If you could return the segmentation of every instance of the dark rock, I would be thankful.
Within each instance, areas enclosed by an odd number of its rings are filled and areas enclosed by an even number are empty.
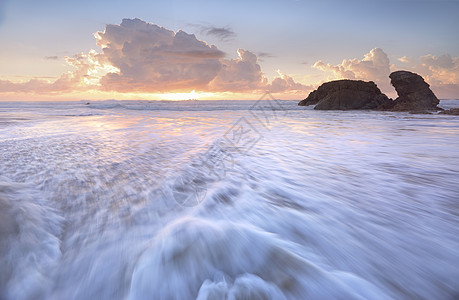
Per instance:
[[[437,106],[439,101],[432,91],[429,86],[420,75],[407,71],[397,71],[390,74],[391,83],[397,92],[398,98],[391,102],[387,102],[379,106],[378,109],[382,110],[401,111],[424,111],[441,110]]]
[[[314,109],[321,110],[340,110],[363,109],[373,109],[384,104],[391,101],[386,95],[381,93],[381,92],[374,82],[369,82],[353,80],[338,80],[336,81],[328,82],[323,84],[316,90],[310,93],[307,98],[299,102],[300,106],[312,105],[317,104]]]
[[[432,114],[430,111],[422,110],[418,111],[411,111],[408,113],[413,114]]]
[[[330,90],[332,85],[330,84],[333,82],[328,82],[323,84],[316,90],[315,90],[309,94],[307,98],[303,100],[298,103],[299,106],[304,106],[315,105],[322,99],[326,97]]]
[[[452,108],[448,110],[444,110],[439,113],[440,114],[456,115],[459,115],[459,108]]]

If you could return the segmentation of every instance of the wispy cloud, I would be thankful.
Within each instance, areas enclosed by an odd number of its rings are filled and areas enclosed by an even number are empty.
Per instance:
[[[60,58],[57,56],[45,56],[44,59],[47,60],[57,60]]]
[[[272,58],[276,57],[276,56],[270,53],[266,52],[257,52],[257,57],[258,57],[260,62],[264,62],[264,58]]]
[[[217,38],[221,41],[228,41],[233,39],[236,37],[236,33],[228,26],[224,27],[217,27],[219,26],[201,24],[189,23],[188,25],[193,27],[197,29],[200,33],[207,36],[211,36]]]
[[[232,39],[236,37],[236,35],[234,31],[227,27],[204,27],[203,30],[206,35],[216,37],[223,41]]]
[[[266,52],[258,52],[257,55],[259,58],[272,58],[277,57],[274,54]]]

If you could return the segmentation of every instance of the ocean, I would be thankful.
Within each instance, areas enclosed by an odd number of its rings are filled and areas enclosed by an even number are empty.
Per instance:
[[[260,101],[177,101],[0,102],[0,299],[362,299],[458,299],[459,293],[459,116],[366,111],[315,111],[309,107],[298,107],[296,101],[282,101],[268,98]],[[443,100],[440,107],[459,107],[459,100]]]

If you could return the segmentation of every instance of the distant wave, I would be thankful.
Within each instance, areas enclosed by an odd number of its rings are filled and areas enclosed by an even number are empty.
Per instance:
[[[108,101],[91,102],[85,106],[91,109],[114,110],[126,109],[127,110],[141,110],[164,111],[209,111],[232,110],[241,110],[260,109],[273,111],[292,110],[304,110],[304,108],[298,107],[296,100],[223,100],[194,100],[172,101],[133,101],[123,100],[119,101],[113,100]]]
[[[444,109],[457,108],[459,107],[459,100],[453,99],[450,99],[446,100],[440,100],[439,108],[440,107]]]
[[[6,113],[17,110],[19,108],[24,112],[37,113],[41,115],[66,116],[90,116],[107,114],[107,112],[118,113],[125,111],[238,111],[251,110],[274,111],[311,110],[314,106],[302,107],[297,105],[299,100],[184,100],[180,101],[158,100],[154,101],[136,100],[112,100],[90,101],[50,102],[0,102],[0,113]],[[440,107],[446,109],[459,107],[459,100],[454,99],[440,101]]]

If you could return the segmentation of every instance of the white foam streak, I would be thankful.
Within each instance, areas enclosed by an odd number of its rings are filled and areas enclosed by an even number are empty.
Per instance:
[[[49,276],[51,271],[61,256],[59,236],[63,219],[57,214],[55,210],[49,207],[40,192],[27,185],[12,182],[0,177],[0,240],[1,244],[0,251],[0,268],[1,272],[0,283],[0,298],[11,299],[30,299],[38,297],[42,297],[47,288],[53,281]]]
[[[306,298],[317,299],[321,298],[334,299],[362,299],[358,291],[372,290],[376,289],[371,284],[360,278],[342,275],[336,276],[323,270],[292,252],[286,250],[285,244],[273,235],[248,226],[229,222],[210,222],[199,219],[184,218],[175,222],[163,230],[142,255],[134,272],[129,299],[143,299],[147,298],[166,299],[182,299],[193,298],[199,290],[198,299],[212,299],[218,295],[230,299],[295,299]],[[348,282],[361,288],[353,290],[346,286]],[[379,291],[378,295],[383,299],[383,294]],[[333,285],[333,289],[327,288]]]

